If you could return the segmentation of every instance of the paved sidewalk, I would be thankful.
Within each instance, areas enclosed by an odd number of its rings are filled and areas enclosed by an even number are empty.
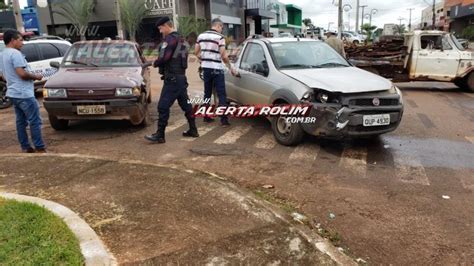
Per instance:
[[[0,155],[0,191],[16,193],[38,197],[57,202],[76,212],[95,230],[117,259],[120,264],[159,264],[176,263],[185,264],[252,264],[293,263],[305,265],[316,264],[333,265],[337,263],[317,248],[329,250],[329,254],[334,254],[334,248],[298,225],[289,223],[285,214],[273,211],[273,207],[261,202],[250,194],[229,183],[209,174],[135,162],[117,162],[104,159],[70,155]],[[336,253],[335,259],[340,263],[346,264],[352,262],[348,258]]]

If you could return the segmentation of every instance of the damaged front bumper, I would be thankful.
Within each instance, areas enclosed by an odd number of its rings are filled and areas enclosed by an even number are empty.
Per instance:
[[[304,131],[309,134],[316,136],[340,138],[349,137],[367,137],[387,133],[395,130],[400,124],[403,114],[403,105],[398,97],[389,99],[383,101],[393,103],[385,106],[362,106],[348,104],[354,100],[347,99],[341,104],[319,103],[313,103],[313,108],[308,116],[316,118],[316,122],[309,124],[301,124]],[[381,126],[364,126],[364,116],[369,115],[390,115],[390,124]]]

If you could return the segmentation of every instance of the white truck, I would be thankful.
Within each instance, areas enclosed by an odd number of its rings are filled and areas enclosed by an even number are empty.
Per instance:
[[[359,67],[396,81],[434,81],[453,82],[461,88],[467,89],[474,92],[474,67],[473,52],[465,49],[453,35],[449,33],[440,31],[415,31],[405,35],[404,43],[402,51],[389,51],[387,47],[385,52],[372,52],[376,49],[367,49],[366,53],[349,54],[348,58],[350,62]]]

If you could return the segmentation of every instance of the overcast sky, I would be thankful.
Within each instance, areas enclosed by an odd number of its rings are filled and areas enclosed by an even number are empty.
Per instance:
[[[399,23],[399,18],[403,18],[402,24],[408,25],[409,15],[408,8],[415,8],[412,12],[412,26],[421,22],[421,14],[423,9],[430,6],[428,3],[432,3],[432,0],[360,0],[360,5],[367,5],[366,13],[373,9],[377,9],[378,10],[377,14],[372,17],[372,24],[383,28],[383,25],[389,23]],[[314,25],[327,28],[329,23],[334,22],[331,27],[334,31],[337,27],[337,6],[333,5],[333,1],[339,1],[337,0],[280,0],[281,2],[289,4],[294,4],[302,8],[303,12],[303,18],[311,18]],[[343,0],[343,5],[348,4],[352,6],[352,10],[350,12],[350,23],[352,30],[355,28],[356,6],[356,0]],[[344,13],[344,20],[346,24],[347,22],[349,14]],[[26,5],[27,0],[20,0],[22,7]],[[436,0],[436,2],[440,2],[440,0]]]
[[[432,0],[360,0],[360,5],[367,5],[367,6],[364,12],[367,13],[372,9],[376,9],[378,10],[377,14],[372,17],[372,24],[382,28],[384,24],[391,23],[399,23],[399,18],[404,18],[402,24],[408,25],[409,15],[408,8],[415,8],[412,12],[412,26],[421,23],[421,14],[423,9],[430,6],[428,3],[432,3]],[[334,23],[331,27],[334,31],[337,27],[337,6],[333,5],[333,0],[279,0],[282,2],[288,4],[294,4],[302,8],[303,12],[303,18],[311,18],[314,25],[327,28],[330,21]],[[352,6],[352,10],[350,12],[350,24],[353,31],[355,27],[356,8],[357,0],[343,0],[343,5],[348,4]],[[347,22],[349,14],[344,13],[344,21]],[[440,2],[439,0],[435,2]]]

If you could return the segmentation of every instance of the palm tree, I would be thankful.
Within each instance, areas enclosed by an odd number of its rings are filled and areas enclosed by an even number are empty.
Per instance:
[[[92,14],[93,14],[96,2],[95,0],[69,0],[56,4],[59,9],[54,12],[58,14],[66,19],[71,22],[74,27],[79,34],[82,40],[86,40],[86,32],[89,26],[89,22]]]
[[[367,35],[367,41],[369,41],[371,39],[372,33],[377,27],[369,24],[370,23],[366,23],[361,26],[362,31]]]
[[[127,32],[131,40],[135,42],[136,40],[136,34],[140,27],[142,20],[150,13],[150,9],[146,9],[145,0],[119,0],[121,15],[122,24],[124,28]]]
[[[402,25],[395,25],[394,28],[394,32],[398,35],[402,35],[406,32],[406,28],[404,24],[400,24]]]

